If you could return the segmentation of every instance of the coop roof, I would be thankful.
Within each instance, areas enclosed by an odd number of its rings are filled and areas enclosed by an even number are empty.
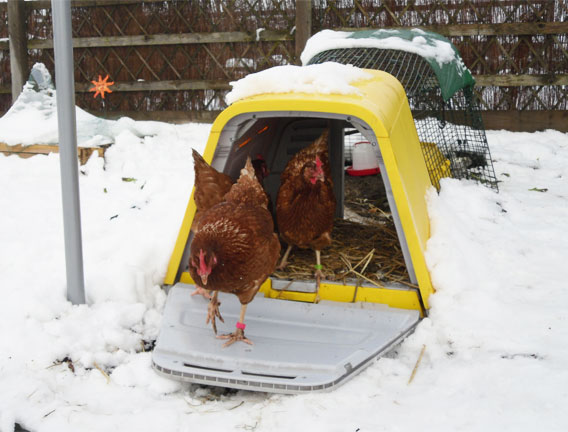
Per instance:
[[[427,61],[437,77],[444,100],[448,100],[460,89],[473,86],[475,82],[470,72],[463,62],[459,53],[453,44],[446,38],[436,33],[419,29],[383,29],[379,30],[366,30],[351,32],[345,32],[329,30],[324,30],[311,37],[308,41],[301,57],[303,64],[308,64],[313,57],[323,52],[337,49],[370,48],[397,50],[413,53],[419,55]]]

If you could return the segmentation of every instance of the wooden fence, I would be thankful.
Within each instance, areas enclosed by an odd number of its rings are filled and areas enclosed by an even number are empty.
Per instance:
[[[131,117],[171,121],[212,120],[225,105],[224,98],[231,82],[251,73],[282,64],[299,64],[299,54],[308,36],[326,28],[345,30],[365,28],[416,27],[434,30],[450,38],[475,76],[486,127],[518,130],[535,130],[550,127],[568,131],[568,0],[386,0],[194,0],[190,1],[138,0],[85,0],[72,2],[76,96],[77,105],[89,111],[111,118],[126,115]],[[50,1],[9,1],[0,5],[0,112],[5,112],[11,104],[13,82],[18,90],[19,75],[25,77],[34,62],[43,62],[53,74],[54,68]],[[92,80],[108,74],[116,84],[104,101],[88,92]],[[10,54],[8,36],[13,46]]]

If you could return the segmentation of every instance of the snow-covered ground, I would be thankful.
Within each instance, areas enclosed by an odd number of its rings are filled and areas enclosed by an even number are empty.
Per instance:
[[[0,432],[11,432],[17,423],[31,431],[225,431],[229,430],[338,432],[401,431],[568,431],[568,265],[568,135],[554,131],[534,133],[487,132],[500,186],[499,194],[469,181],[443,180],[441,193],[428,196],[432,230],[426,257],[437,292],[432,297],[430,315],[401,346],[331,393],[290,396],[224,390],[177,383],[157,376],[151,368],[150,342],[157,337],[165,298],[161,285],[193,183],[191,149],[203,150],[211,125],[170,125],[156,122],[106,121],[79,112],[79,135],[90,143],[108,139],[115,143],[106,152],[106,162],[95,155],[81,168],[80,183],[85,274],[88,305],[72,306],[66,299],[59,161],[57,154],[26,159],[0,155]],[[17,114],[0,119],[0,141],[17,141],[18,128],[23,143],[52,141],[52,117],[40,115],[46,104],[32,100],[18,108]],[[412,382],[408,382],[424,346],[424,354]]]

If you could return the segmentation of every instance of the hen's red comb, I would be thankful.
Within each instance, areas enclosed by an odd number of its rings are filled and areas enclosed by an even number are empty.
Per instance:
[[[317,168],[321,168],[323,164],[319,157],[319,156],[316,155],[316,166]]]

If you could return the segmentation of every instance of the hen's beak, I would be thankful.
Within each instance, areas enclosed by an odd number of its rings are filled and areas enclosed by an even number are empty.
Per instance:
[[[208,275],[207,274],[203,274],[201,275],[200,276],[201,280],[204,286],[207,284]]]

